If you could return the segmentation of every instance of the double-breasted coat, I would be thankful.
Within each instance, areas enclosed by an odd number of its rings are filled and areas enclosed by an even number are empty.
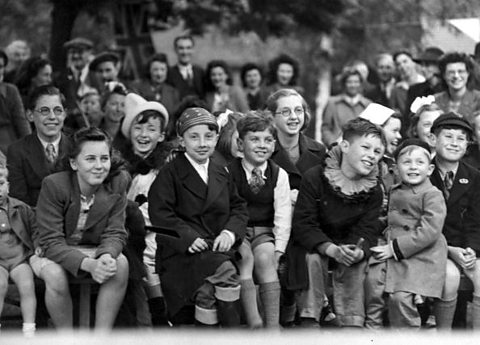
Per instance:
[[[385,233],[388,240],[392,242],[396,258],[387,259],[386,284],[385,292],[390,293],[401,291],[432,297],[441,297],[445,275],[447,255],[447,245],[442,230],[446,214],[446,206],[442,192],[432,185],[431,181],[427,180],[419,186],[410,186],[403,184],[393,186],[390,195],[388,213],[388,225]]]
[[[151,222],[163,235],[157,235],[157,247],[156,264],[157,272],[161,275],[162,287],[170,315],[174,315],[185,305],[192,304],[195,291],[204,283],[204,279],[214,274],[217,268],[223,263],[231,259],[235,251],[225,253],[211,250],[211,244],[224,228],[234,233],[235,237],[235,245],[239,245],[244,238],[248,215],[245,202],[238,194],[236,187],[226,169],[211,159],[208,168],[208,187],[182,152],[176,158],[161,169],[151,187],[148,195],[149,205],[149,214]],[[210,245],[210,249],[199,253],[192,254],[187,251],[196,238],[204,238]]]

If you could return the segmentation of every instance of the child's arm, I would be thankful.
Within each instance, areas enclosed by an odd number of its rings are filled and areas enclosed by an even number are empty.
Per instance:
[[[150,219],[152,225],[171,231],[177,234],[178,238],[169,240],[168,244],[176,251],[180,253],[186,253],[197,238],[201,238],[202,236],[178,216],[175,210],[178,202],[175,187],[175,180],[172,175],[176,172],[170,170],[168,165],[160,170],[149,191],[148,197],[149,203],[148,207]],[[183,206],[188,208],[188,205]]]
[[[423,200],[423,212],[418,223],[419,225],[412,229],[407,234],[395,238],[392,242],[392,247],[394,251],[395,257],[399,260],[410,257],[426,248],[436,241],[442,233],[443,226],[446,215],[446,207],[443,195],[438,189],[433,188],[425,194]]]
[[[277,265],[280,257],[285,251],[290,237],[292,218],[292,207],[290,197],[290,187],[287,173],[281,168],[279,168],[277,183],[274,190],[274,225],[273,232],[275,240],[275,253]]]

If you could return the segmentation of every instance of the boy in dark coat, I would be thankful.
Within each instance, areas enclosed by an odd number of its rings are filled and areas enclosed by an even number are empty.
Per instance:
[[[319,319],[326,286],[328,260],[332,257],[334,265],[333,276],[334,304],[338,319],[342,326],[351,326],[362,327],[364,322],[364,291],[363,287],[367,263],[365,259],[368,255],[370,246],[376,242],[379,215],[382,203],[382,193],[378,180],[378,163],[384,153],[385,141],[381,128],[364,119],[358,118],[347,123],[343,129],[343,141],[328,153],[323,164],[309,170],[303,178],[295,208],[291,234],[292,246],[287,252],[289,263],[289,273],[287,284],[289,289],[298,291],[297,304],[301,318]]]
[[[185,306],[195,303],[195,319],[202,324],[213,325],[219,322],[223,326],[235,326],[239,324],[239,315],[237,307],[240,291],[239,277],[232,261],[236,246],[243,240],[248,217],[245,202],[239,196],[236,188],[227,171],[210,158],[214,151],[218,136],[218,127],[215,117],[203,108],[187,108],[177,122],[177,132],[186,152],[180,154],[171,162],[161,169],[151,187],[148,195],[150,220],[162,235],[157,236],[157,254],[156,267],[160,277],[169,315],[173,317]]]

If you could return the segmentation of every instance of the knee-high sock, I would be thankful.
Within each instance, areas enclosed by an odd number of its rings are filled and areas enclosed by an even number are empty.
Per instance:
[[[457,299],[457,298],[447,301],[441,300],[439,299],[435,301],[434,306],[434,314],[435,316],[437,329],[451,329],[456,307]]]
[[[280,285],[278,281],[273,282],[265,283],[259,285],[259,291],[260,299],[262,303],[265,315],[265,321],[266,327],[278,327],[279,323],[280,305]]]
[[[472,312],[472,319],[473,329],[476,330],[480,330],[480,296],[473,295]]]
[[[240,280],[241,289],[240,292],[240,297],[241,303],[246,319],[248,325],[253,328],[258,328],[264,326],[258,310],[256,288],[252,279]]]

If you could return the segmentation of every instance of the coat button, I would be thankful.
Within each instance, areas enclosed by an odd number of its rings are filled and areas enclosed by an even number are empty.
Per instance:
[[[409,226],[408,225],[404,225],[403,228],[404,230],[408,231],[409,230]]]

